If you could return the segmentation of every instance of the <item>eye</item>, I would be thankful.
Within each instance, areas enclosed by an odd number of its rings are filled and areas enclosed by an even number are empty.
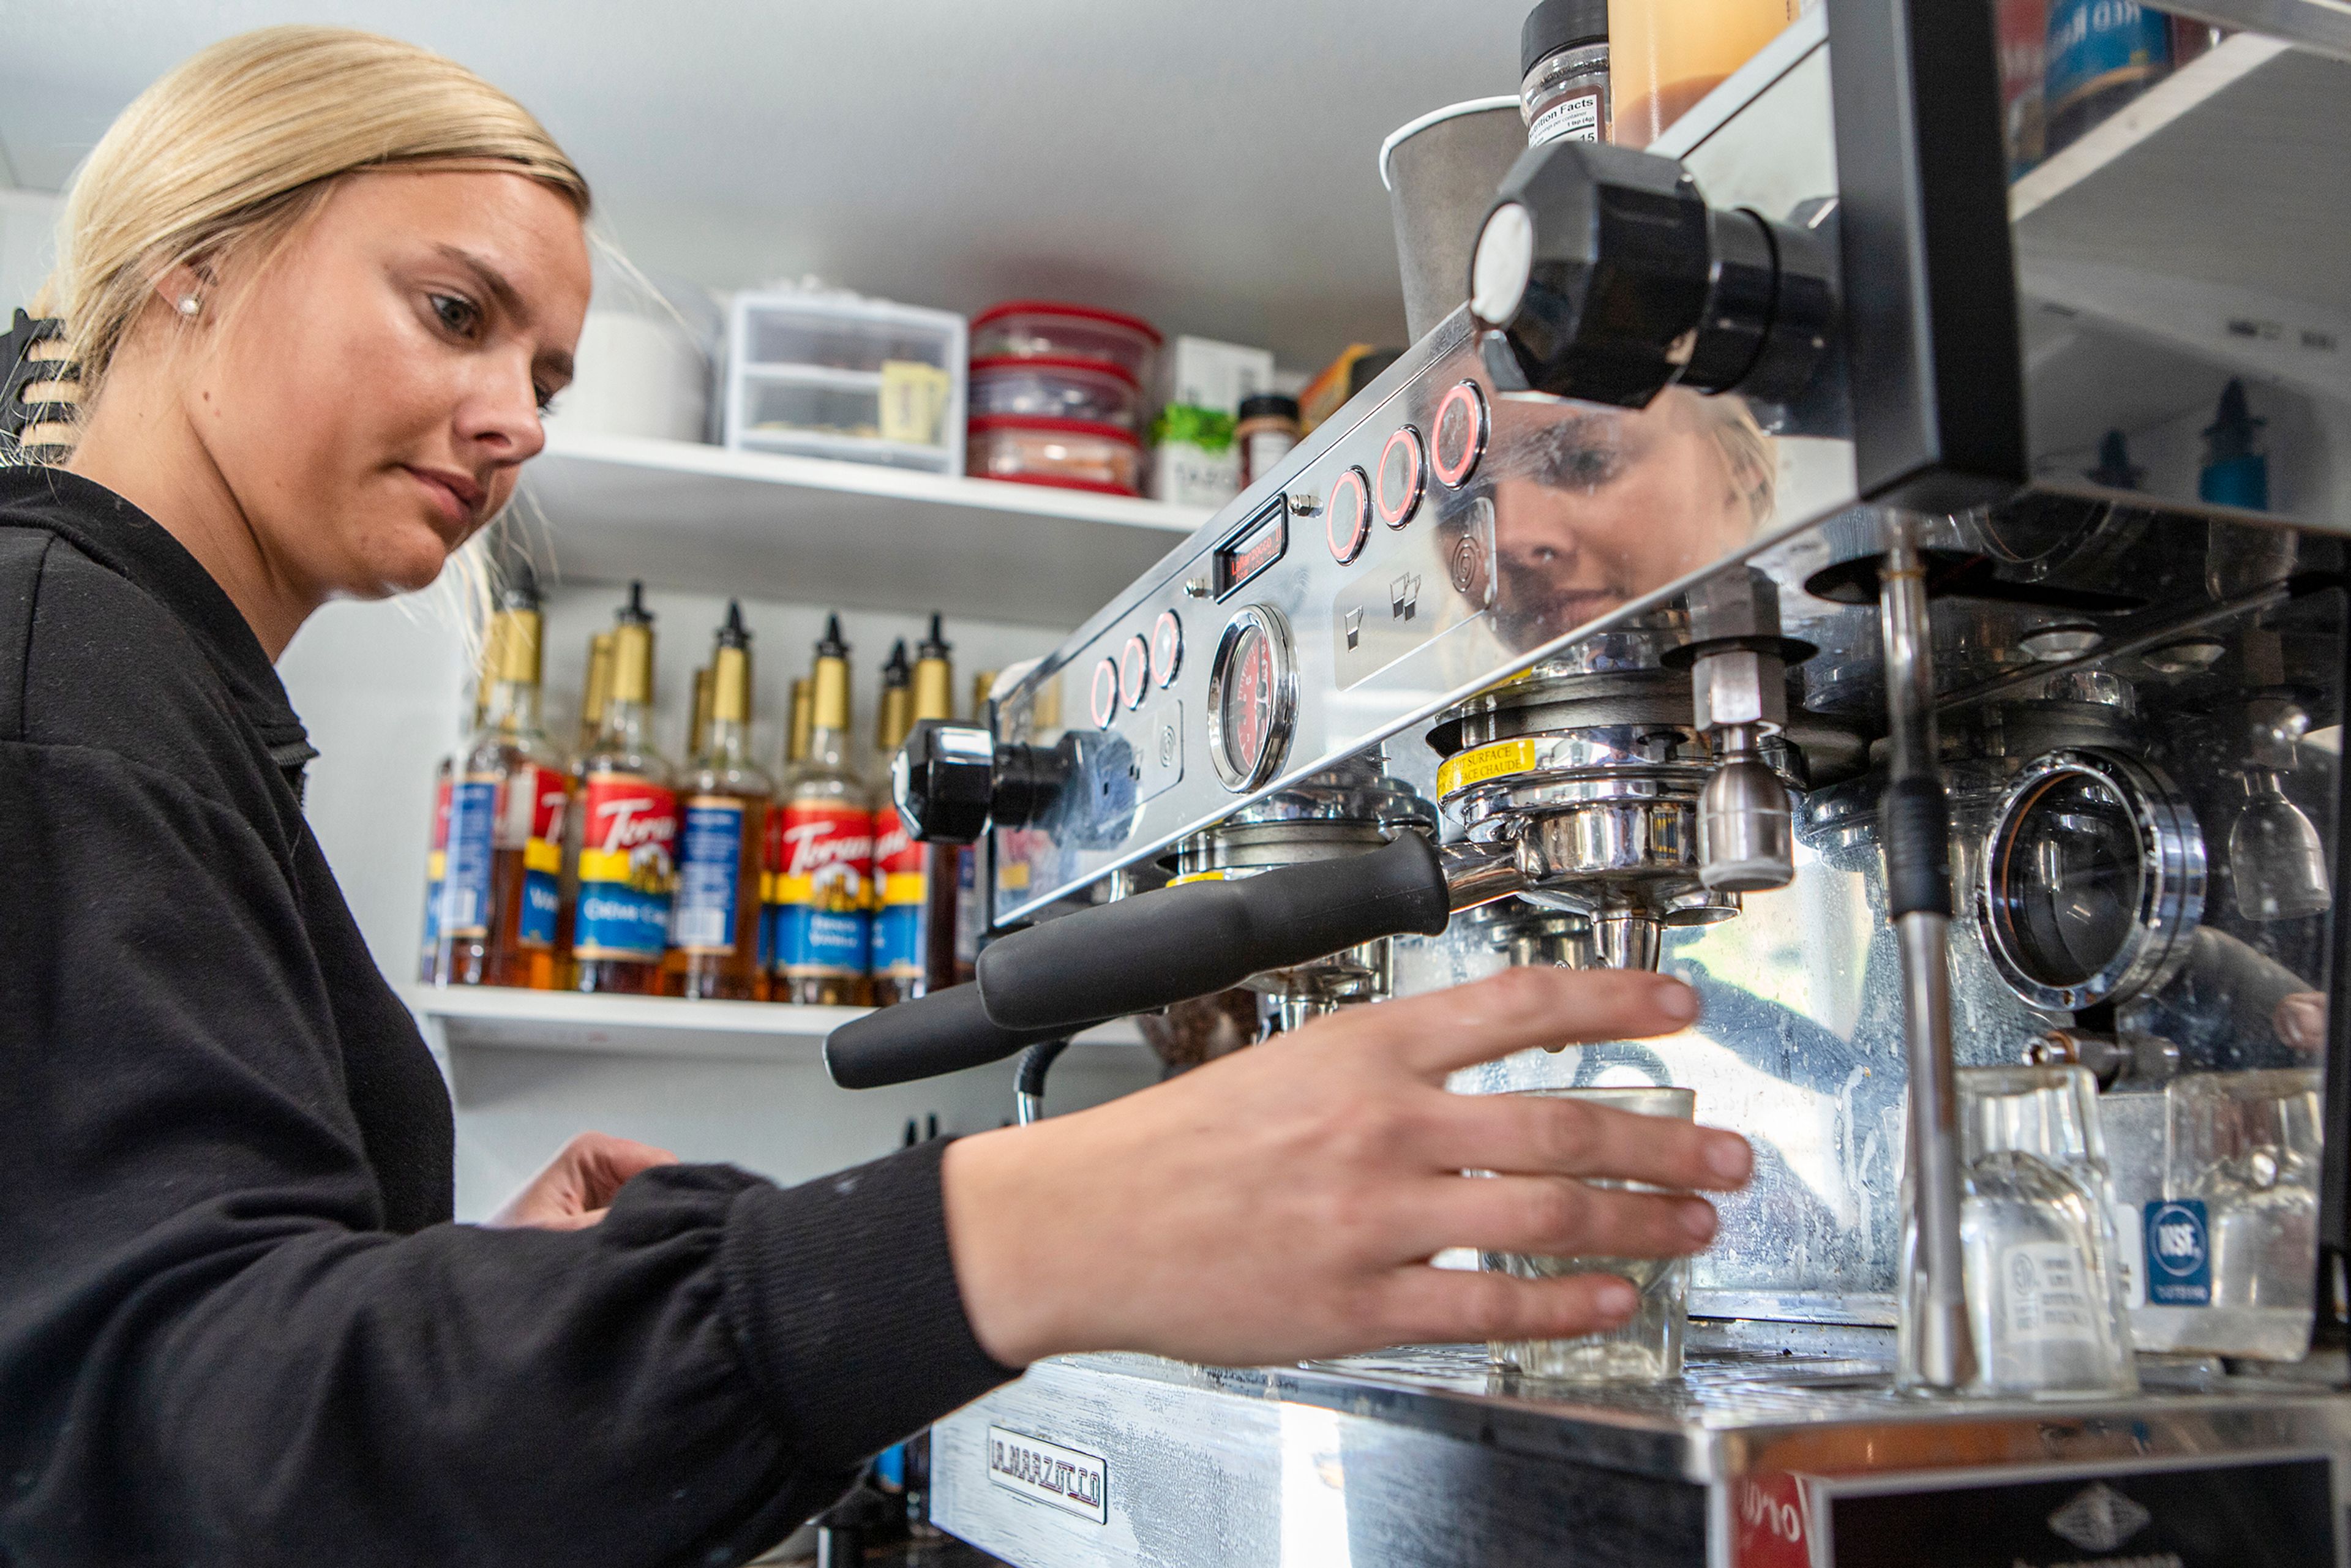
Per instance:
[[[428,296],[434,313],[444,329],[461,337],[472,337],[481,325],[481,311],[472,301],[461,297],[435,293]]]
[[[536,404],[539,413],[543,414],[551,412],[553,402],[558,394],[555,391],[535,383],[534,387]]]

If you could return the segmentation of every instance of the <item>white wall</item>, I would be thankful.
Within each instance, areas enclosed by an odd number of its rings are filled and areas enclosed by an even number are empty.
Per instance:
[[[29,306],[32,294],[47,274],[53,263],[53,234],[60,202],[55,196],[0,188],[0,332],[5,332],[16,308]]]

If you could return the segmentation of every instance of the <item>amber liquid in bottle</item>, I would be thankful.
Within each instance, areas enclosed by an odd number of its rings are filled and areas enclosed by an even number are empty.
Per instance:
[[[809,1005],[857,1006],[867,1004],[872,833],[871,795],[851,761],[849,667],[836,620],[829,625],[811,674],[811,724],[806,754],[789,771],[778,805],[780,863],[773,870],[776,899],[771,997]]]
[[[642,588],[632,585],[631,604],[622,612],[614,630],[611,684],[600,740],[582,764],[580,831],[570,854],[579,890],[573,922],[572,988],[586,993],[658,994],[661,988],[674,876],[678,815],[670,767],[652,741],[653,620],[642,608]]]
[[[489,645],[495,663],[475,735],[452,774],[452,794],[434,976],[441,983],[552,988],[558,981],[558,880],[562,858],[558,845],[570,795],[566,769],[544,736],[540,720],[540,617],[536,592],[526,581],[509,590],[493,624]]]
[[[576,849],[583,831],[583,789],[586,762],[596,747],[609,694],[612,645],[611,632],[595,632],[590,642],[583,686],[577,744],[569,765],[570,794],[561,841],[563,851],[558,920],[557,961],[559,988],[571,988],[575,980],[571,956],[578,892]]]
[[[1610,55],[1609,99],[1614,108],[1609,141],[1632,148],[1644,148],[1797,18],[1799,0],[1610,0],[1607,6]]]
[[[935,853],[933,846],[912,841],[900,822],[893,800],[879,799],[875,810],[875,877],[878,906],[874,917],[871,985],[874,1005],[886,1006],[926,994],[926,952],[933,940],[932,924],[943,915],[952,922],[953,905],[934,895],[933,875],[956,864],[952,854]],[[912,676],[909,706],[882,746],[884,769],[916,720],[952,720],[953,682],[950,648],[944,641],[940,618],[934,614],[928,637],[919,646]]]
[[[678,896],[669,989],[675,995],[698,998],[765,999],[768,988],[761,956],[762,862],[772,783],[750,760],[750,675],[748,641],[737,605],[731,604],[709,668],[708,708],[701,744],[681,781],[683,818]]]

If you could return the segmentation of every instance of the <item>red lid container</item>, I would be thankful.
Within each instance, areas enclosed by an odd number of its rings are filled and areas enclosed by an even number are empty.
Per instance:
[[[1018,300],[997,304],[973,317],[970,323],[970,353],[974,361],[1009,357],[1072,359],[1116,364],[1139,384],[1146,380],[1162,338],[1157,330],[1138,318],[1083,305],[1052,301]]]

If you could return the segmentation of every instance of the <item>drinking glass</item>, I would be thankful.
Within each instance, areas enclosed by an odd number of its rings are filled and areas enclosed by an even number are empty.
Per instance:
[[[2204,1309],[2199,1337],[2227,1353],[2274,1359],[2296,1359],[2306,1351],[2314,1300],[2322,1134],[2322,1075],[2318,1070],[2291,1069],[2183,1075],[2168,1085],[2168,1123],[2163,1236],[2150,1225],[2150,1298]]]
[[[1633,1317],[1616,1330],[1573,1338],[1489,1342],[1492,1359],[1530,1377],[1586,1383],[1652,1383],[1677,1377],[1681,1372],[1687,1313],[1687,1260],[1547,1256],[1481,1251],[1481,1267],[1523,1279],[1547,1279],[1593,1273],[1614,1274],[1630,1281],[1640,1296]],[[1691,1121],[1694,1117],[1694,1092],[1687,1088],[1645,1086],[1529,1090],[1520,1092],[1538,1097],[1577,1100],[1621,1111]],[[1649,1192],[1667,1190],[1635,1182],[1584,1177],[1584,1185],[1594,1188]]]
[[[1979,1368],[1970,1392],[2034,1397],[2131,1393],[2137,1385],[2111,1228],[2107,1176],[2094,1076],[2079,1066],[1963,1068],[1955,1074],[1962,1161],[1961,1234],[1965,1284]]]

